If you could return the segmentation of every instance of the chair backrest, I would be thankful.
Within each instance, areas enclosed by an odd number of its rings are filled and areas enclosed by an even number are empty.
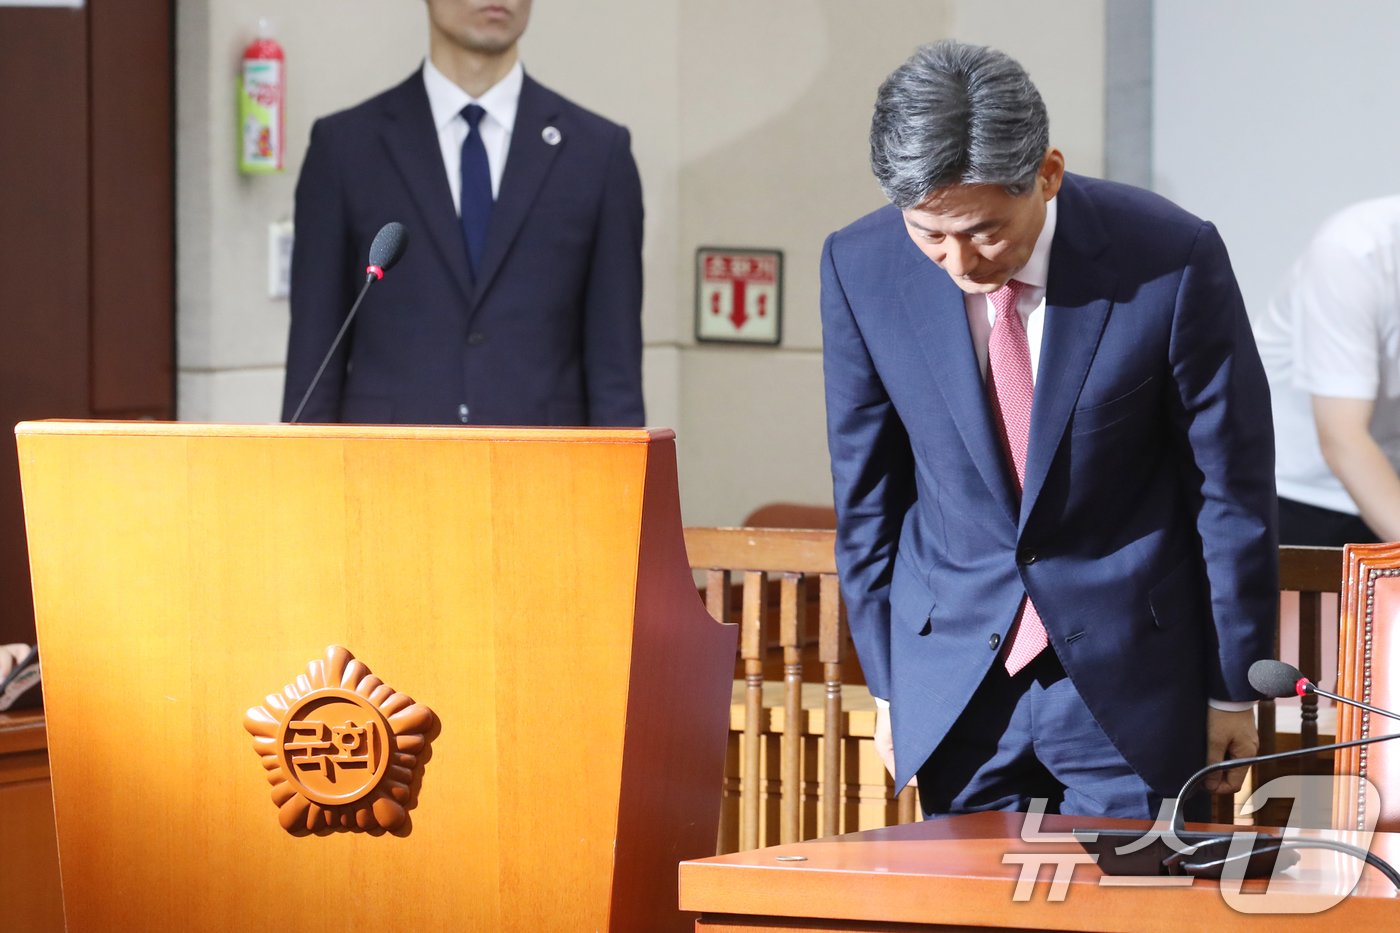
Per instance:
[[[1274,649],[1274,656],[1297,664],[1306,676],[1320,683],[1332,677],[1323,657],[1331,657],[1331,640],[1337,629],[1338,601],[1342,590],[1343,570],[1342,548],[1283,546],[1279,548],[1280,602]],[[1259,701],[1258,710],[1259,754],[1314,747],[1331,741],[1330,725],[1320,722],[1320,708],[1317,696],[1306,696],[1293,709],[1287,702],[1281,711],[1270,698]],[[1261,787],[1278,777],[1303,773],[1326,773],[1331,767],[1330,759],[1288,759],[1254,767],[1252,787]],[[1256,825],[1278,826],[1288,823],[1293,813],[1293,802],[1284,796],[1256,804],[1252,819]],[[1234,800],[1219,795],[1213,802],[1213,819],[1218,822],[1232,821]]]
[[[775,502],[762,505],[746,516],[742,524],[744,527],[800,529],[811,530],[834,530],[836,526],[835,512],[833,507],[829,506],[782,502]]]
[[[1287,601],[1281,600],[1275,648],[1276,657],[1296,660],[1298,667],[1309,677],[1319,681],[1326,673],[1324,662],[1324,631],[1336,630],[1337,612],[1332,600],[1342,592],[1343,572],[1342,550],[1338,548],[1282,546],[1279,550],[1280,595],[1296,594],[1292,609]],[[1307,747],[1319,744],[1319,706],[1317,696],[1302,698],[1298,727],[1300,746]],[[1261,754],[1279,750],[1272,741],[1275,730],[1273,701],[1264,699],[1260,706]]]
[[[764,682],[780,680],[785,722],[797,721],[802,704],[803,680],[824,692],[820,827],[824,835],[843,824],[837,812],[851,792],[837,779],[855,766],[841,758],[842,687],[865,683],[845,626],[834,561],[835,532],[826,528],[686,528],[685,535],[692,569],[704,574],[707,607],[718,620],[738,619],[741,625],[739,687],[745,709],[743,754],[739,758],[741,796],[737,819],[722,821],[720,852],[759,846],[761,793],[778,796],[781,834],[768,842],[809,838],[818,821],[798,815],[804,794],[798,789],[801,729],[781,729],[780,767],[767,771],[781,780],[760,782],[759,739],[768,729]],[[1294,600],[1287,625],[1281,619],[1275,647],[1278,656],[1293,660],[1315,681],[1324,677],[1323,645],[1336,622],[1326,603],[1342,590],[1342,550],[1338,548],[1281,547],[1279,551],[1280,587]],[[1301,703],[1297,733],[1280,735],[1272,700],[1258,704],[1261,754],[1297,746],[1312,747],[1329,738],[1320,734],[1317,697],[1307,697]],[[1283,800],[1265,804],[1254,816],[1262,826],[1286,823],[1291,807]],[[899,796],[894,822],[913,821],[916,808],[912,788]],[[782,525],[799,516],[791,509],[818,509],[776,504],[759,512]],[[1257,772],[1255,786],[1297,769],[1291,761]],[[1232,821],[1234,800],[1223,795],[1213,802],[1215,821]]]
[[[1348,545],[1345,550],[1345,572],[1339,648],[1337,694],[1378,707],[1394,710],[1400,703],[1400,597],[1400,544]],[[1340,750],[1335,757],[1334,823],[1340,828],[1361,830],[1368,819],[1366,807],[1380,805],[1376,831],[1400,832],[1400,749],[1394,741]],[[1343,742],[1397,731],[1394,722],[1368,712],[1339,703],[1336,740]],[[1347,778],[1352,775],[1367,780],[1379,790],[1379,800],[1360,792],[1361,783]]]
[[[843,666],[847,659],[845,630],[834,556],[833,531],[748,528],[687,528],[684,535],[692,569],[705,572],[706,607],[719,622],[730,622],[735,584],[741,583],[739,654],[744,670],[746,715],[743,772],[751,777],[742,787],[740,839],[719,841],[720,851],[757,848],[759,844],[760,788],[753,776],[760,773],[760,735],[764,730],[763,702],[765,661],[769,654],[770,583],[777,583],[778,647],[781,651],[785,721],[782,743],[780,840],[785,843],[800,840],[800,759],[804,657],[815,650],[824,683],[824,760],[821,792],[823,825],[829,835],[838,824]],[[815,621],[815,640],[809,638]]]

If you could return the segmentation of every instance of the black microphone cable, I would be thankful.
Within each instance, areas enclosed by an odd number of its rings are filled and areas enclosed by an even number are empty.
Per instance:
[[[1366,849],[1336,840],[1321,838],[1292,838],[1266,837],[1263,845],[1251,845],[1246,852],[1230,853],[1202,861],[1189,859],[1202,854],[1202,850],[1234,841],[1235,833],[1197,844],[1187,851],[1175,853],[1164,861],[1169,873],[1216,879],[1220,878],[1229,866],[1271,854],[1308,849],[1317,849],[1338,851],[1362,860],[1379,871],[1400,891],[1400,873],[1387,862]]]

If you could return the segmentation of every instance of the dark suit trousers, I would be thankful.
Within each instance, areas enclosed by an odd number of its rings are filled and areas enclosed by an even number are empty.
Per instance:
[[[1162,799],[1130,767],[1094,719],[1050,648],[1014,676],[1008,675],[1000,661],[994,664],[952,729],[916,775],[924,817],[991,810],[1025,811],[1036,798],[1046,800],[1045,813],[1155,819]]]

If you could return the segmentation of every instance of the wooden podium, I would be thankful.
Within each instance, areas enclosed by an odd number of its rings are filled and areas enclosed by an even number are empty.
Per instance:
[[[1226,892],[1229,882],[1200,879],[1106,876],[1076,842],[1063,839],[1073,828],[1148,831],[1151,823],[1047,815],[1027,833],[1024,814],[992,812],[956,816],[689,861],[680,866],[681,907],[701,912],[696,933],[824,933],[1003,930],[1080,931],[1087,933],[1180,933],[1184,931],[1366,931],[1392,929],[1400,912],[1400,897],[1383,875],[1346,854],[1311,848],[1277,880],[1247,880]],[[1369,850],[1393,864],[1400,856],[1400,834],[1376,833]],[[1366,846],[1363,838],[1343,834],[1354,845]],[[1247,827],[1215,826],[1222,834]],[[1302,831],[1301,840],[1324,831]]]
[[[714,852],[736,633],[703,611],[684,556],[671,432],[37,422],[17,428],[46,703],[51,767],[66,917],[69,931],[178,929],[413,930],[681,930],[695,922],[676,908],[676,863]]]

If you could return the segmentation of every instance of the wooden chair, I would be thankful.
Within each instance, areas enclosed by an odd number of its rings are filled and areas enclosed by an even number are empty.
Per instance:
[[[782,502],[775,502],[762,505],[745,517],[741,527],[798,529],[811,530],[834,530],[836,526],[835,509],[829,506]]]
[[[1343,587],[1342,549],[1286,546],[1279,549],[1281,603],[1279,621],[1275,634],[1274,657],[1295,662],[1302,672],[1317,683],[1334,674],[1324,665],[1324,635],[1331,636],[1338,627],[1336,603]],[[1258,705],[1258,723],[1261,754],[1331,743],[1333,736],[1322,727],[1318,697],[1309,696],[1297,701],[1297,723],[1282,718],[1274,700],[1265,698]],[[1284,774],[1328,774],[1332,766],[1330,754],[1325,754],[1258,766],[1236,803],[1256,788]],[[1260,825],[1286,825],[1292,806],[1287,799],[1272,800],[1253,814],[1252,821]],[[1217,798],[1212,818],[1227,823],[1232,816],[1228,798]]]
[[[1337,694],[1382,708],[1400,708],[1400,543],[1349,545],[1345,550],[1345,579],[1339,643]],[[1342,829],[1362,829],[1368,817],[1367,806],[1380,806],[1375,831],[1400,832],[1400,750],[1393,741],[1341,750],[1335,755],[1333,824]],[[1338,742],[1396,732],[1396,724],[1366,711],[1339,704],[1337,734]],[[1378,798],[1361,792],[1365,785],[1351,776],[1367,780],[1379,790]]]
[[[730,732],[739,740],[731,743],[731,781],[722,813],[718,850],[726,852],[913,820],[916,800],[911,789],[893,803],[892,782],[880,767],[873,777],[882,799],[863,807],[851,787],[863,783],[855,771],[866,770],[864,783],[872,783],[871,767],[860,768],[860,753],[851,744],[873,735],[873,705],[863,685],[849,686],[850,672],[858,669],[846,629],[835,566],[833,532],[821,530],[738,528],[689,528],[685,534],[691,567],[704,573],[707,609],[720,621],[730,621],[739,609],[741,680],[736,685]],[[781,657],[782,686],[765,679],[765,663],[775,653]],[[777,798],[777,833],[770,831],[767,802]],[[820,682],[804,681],[804,669],[811,671],[813,654],[820,665]],[[776,771],[779,776],[772,794],[765,778]],[[858,710],[846,709],[854,693]],[[779,735],[776,750],[769,739]]]
[[[1274,657],[1296,654],[1298,667],[1311,679],[1320,680],[1324,674],[1323,634],[1327,626],[1336,626],[1336,620],[1326,612],[1324,596],[1342,593],[1342,549],[1284,546],[1279,548],[1280,594],[1297,593],[1296,635],[1281,620],[1275,634]],[[1302,748],[1319,745],[1319,704],[1316,696],[1301,699],[1297,744]],[[1272,700],[1263,700],[1259,706],[1261,752],[1266,754],[1280,749],[1276,740],[1279,736],[1275,704]],[[1284,644],[1285,633],[1293,636],[1292,644]]]
[[[873,706],[846,628],[834,560],[834,532],[826,529],[738,528],[688,528],[685,533],[691,568],[703,574],[707,608],[718,619],[740,621],[740,650],[731,715],[731,739],[718,850],[723,853],[906,822],[916,819],[916,793],[909,788],[895,800],[893,786],[873,750]],[[1315,680],[1323,678],[1323,635],[1333,622],[1324,611],[1324,597],[1342,592],[1342,549],[1285,547],[1280,549],[1280,590],[1297,594],[1297,620],[1276,630],[1275,656],[1296,657],[1302,671]],[[1297,733],[1280,731],[1273,701],[1261,702],[1259,709],[1261,752],[1320,745],[1318,703],[1312,696],[1302,702]],[[1254,823],[1274,825],[1287,821],[1287,803],[1278,800],[1253,815]],[[1257,773],[1253,786],[1300,769],[1296,761]],[[1221,796],[1214,803],[1214,819],[1227,822],[1234,818],[1234,800]],[[1325,774],[1330,765],[1325,758],[1300,767]]]

